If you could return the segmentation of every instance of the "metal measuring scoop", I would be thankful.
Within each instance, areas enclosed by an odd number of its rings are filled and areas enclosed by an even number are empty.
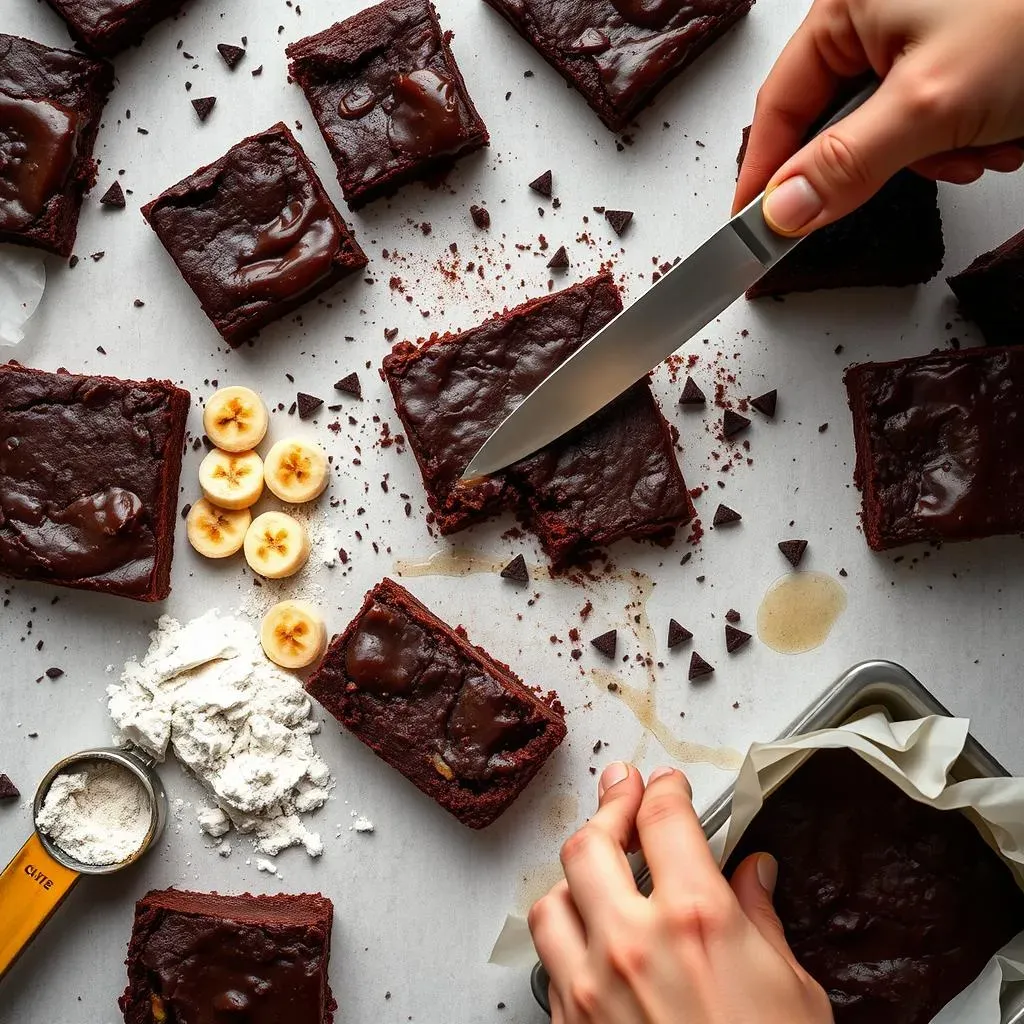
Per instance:
[[[134,750],[103,748],[82,751],[61,760],[48,771],[38,786],[33,804],[33,833],[0,875],[0,919],[4,926],[0,931],[0,980],[61,904],[82,875],[108,875],[133,865],[154,845],[162,833],[166,819],[166,796],[162,783],[153,766],[154,760]],[[40,832],[35,824],[50,787],[58,775],[82,769],[86,763],[97,761],[114,763],[132,773],[141,784],[150,806],[149,828],[140,847],[127,860],[109,865],[86,865],[68,856],[48,837]]]

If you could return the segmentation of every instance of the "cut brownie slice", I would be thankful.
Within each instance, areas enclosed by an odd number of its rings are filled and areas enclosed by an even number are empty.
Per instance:
[[[336,1006],[327,978],[333,915],[332,901],[318,894],[229,896],[170,889],[151,891],[137,903],[127,955],[128,987],[118,1002],[126,1024],[177,1024],[235,1020],[258,1024],[331,1024]]]
[[[72,37],[86,50],[106,56],[113,56],[130,44],[138,42],[153,25],[177,12],[185,0],[46,0],[49,4],[64,20]]]
[[[1024,467],[1019,456],[1024,447],[1024,348],[984,348],[947,352],[888,363],[858,365],[848,370],[845,378],[853,416],[857,453],[855,481],[863,493],[863,523],[869,545],[877,551],[917,541],[965,540],[1024,531]]]
[[[492,7],[503,15],[571,85],[575,86],[610,129],[620,132],[668,83],[751,9],[754,0],[702,0],[692,5],[673,0],[537,0],[485,0]]]
[[[113,67],[108,63],[10,35],[0,34],[0,241],[33,246],[64,256],[71,255],[83,196],[95,183],[96,167],[92,154],[103,108],[113,84]]]
[[[492,823],[516,799],[567,733],[559,704],[541,701],[505,666],[469,642],[462,630],[452,630],[395,582],[385,579],[367,595],[361,610],[343,633],[333,639],[321,665],[306,685],[307,691],[367,746],[467,826],[480,829]]]
[[[473,484],[460,484],[461,474],[488,436],[541,381],[621,310],[621,299],[611,276],[603,275],[505,313],[463,334],[432,340],[419,350],[403,342],[384,360],[384,372],[422,474],[428,499],[442,533],[449,534],[506,509],[513,509],[538,536],[556,565],[622,538],[666,537],[693,517],[692,503],[674,454],[670,431],[645,379],[573,432],[506,470]]]
[[[145,206],[142,211],[219,332],[231,346],[238,347],[265,325],[281,317],[367,264],[367,259],[334,206],[297,141],[282,122],[240,142],[222,158],[192,174]]]
[[[1024,231],[1021,231],[995,249],[978,257],[961,273],[946,279],[955,294],[964,313],[980,327],[987,343],[991,345],[1008,345],[1024,343]]]
[[[31,370],[14,363],[0,366],[0,574],[149,601],[163,600],[169,593],[179,475],[190,395],[166,381],[141,382]]]
[[[489,144],[488,132],[471,99],[430,0],[386,0],[318,33],[287,46],[291,76],[302,88],[338,168],[338,177],[349,205],[354,209],[403,185],[449,166],[455,159]]]

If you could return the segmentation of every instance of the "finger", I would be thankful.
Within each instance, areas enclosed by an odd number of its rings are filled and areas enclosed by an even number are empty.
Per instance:
[[[567,985],[586,958],[586,936],[583,924],[569,894],[568,884],[563,881],[559,883],[544,897],[533,905],[528,916],[528,923],[537,953],[549,974],[552,990]]]
[[[778,873],[778,863],[768,854],[753,854],[745,859],[734,872],[730,883],[742,910],[763,938],[796,970],[800,970],[799,965],[786,939],[782,924],[775,911],[772,900]]]

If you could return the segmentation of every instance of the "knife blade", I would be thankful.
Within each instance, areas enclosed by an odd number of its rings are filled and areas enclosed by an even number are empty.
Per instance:
[[[671,269],[637,301],[624,310],[560,365],[508,415],[478,451],[461,477],[467,483],[494,473],[538,451],[591,417],[657,366],[726,309],[803,239],[779,236],[768,227],[762,212],[763,193],[706,241],[694,253]],[[820,130],[833,125],[866,101],[879,86],[874,81],[843,106]]]

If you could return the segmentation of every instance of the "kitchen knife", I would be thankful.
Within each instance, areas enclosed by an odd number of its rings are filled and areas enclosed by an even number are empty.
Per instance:
[[[782,237],[769,228],[762,214],[762,193],[691,255],[671,269],[636,302],[624,310],[559,366],[525,398],[484,443],[463,474],[462,480],[469,482],[494,473],[539,450],[589,418],[638,381],[727,308],[803,239]],[[862,104],[876,91],[879,83],[874,81],[843,106],[820,130],[830,127]]]

